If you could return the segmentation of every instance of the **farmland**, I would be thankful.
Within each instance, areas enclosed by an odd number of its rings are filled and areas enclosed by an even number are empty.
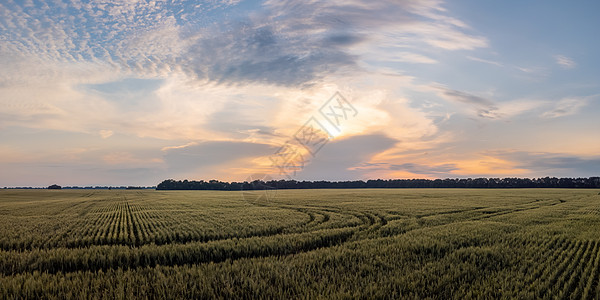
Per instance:
[[[0,298],[63,298],[347,298],[471,298],[492,297],[600,299],[600,196],[597,190],[553,189],[359,189],[331,190],[278,190],[275,197],[268,198],[228,191],[46,190],[0,190]]]

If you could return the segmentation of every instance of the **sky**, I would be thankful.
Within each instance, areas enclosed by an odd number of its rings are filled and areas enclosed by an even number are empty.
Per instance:
[[[155,185],[165,179],[244,181],[250,178],[310,180],[351,180],[383,178],[584,177],[600,175],[600,77],[598,1],[476,1],[399,0],[281,1],[91,0],[1,0],[0,11],[0,186],[95,185]]]

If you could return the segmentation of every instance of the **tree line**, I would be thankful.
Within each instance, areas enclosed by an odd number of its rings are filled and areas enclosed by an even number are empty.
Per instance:
[[[600,177],[578,178],[567,178],[545,177],[543,178],[497,178],[437,179],[433,180],[427,179],[393,179],[385,180],[381,179],[362,181],[364,180],[346,181],[307,181],[285,180],[271,180],[267,181],[257,180],[250,182],[226,182],[215,180],[203,181],[176,180],[172,179],[165,180],[157,185],[156,190],[222,190],[226,191],[245,190],[288,189],[315,189],[358,188],[600,188]]]

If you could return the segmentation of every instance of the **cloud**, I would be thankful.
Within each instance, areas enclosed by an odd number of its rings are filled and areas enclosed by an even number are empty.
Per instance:
[[[162,148],[161,151],[166,152],[170,150],[181,149],[186,148],[192,146],[198,145],[198,142],[189,142],[187,143],[182,145],[172,146],[167,146]]]
[[[494,102],[491,100],[464,92],[456,90],[454,90],[439,86],[438,88],[441,92],[442,97],[453,101],[471,105],[479,106],[484,107],[492,107],[493,109]]]
[[[581,156],[570,154],[543,152],[511,151],[491,151],[488,154],[515,162],[517,168],[525,169],[539,176],[575,177],[586,176],[600,176],[600,157],[596,156]]]
[[[409,163],[404,164],[396,164],[390,165],[390,170],[401,170],[408,171],[414,174],[439,175],[443,174],[447,174],[453,171],[458,170],[457,164],[448,164],[434,165],[432,166],[419,164]]]
[[[346,33],[342,33],[340,34],[333,34],[327,37],[323,41],[323,46],[326,48],[333,46],[350,46],[355,45],[362,42],[366,40],[366,38],[362,36],[354,34]]]
[[[434,85],[433,89],[438,91],[438,96],[451,102],[462,104],[470,109],[470,113],[474,114],[478,117],[488,119],[506,119],[549,106],[554,106],[541,114],[541,118],[556,118],[576,114],[585,106],[589,103],[589,99],[598,96],[596,95],[585,97],[574,97],[564,98],[554,103],[550,101],[543,100],[521,99],[499,102],[494,101],[490,99],[471,94],[466,92],[450,89],[440,85]]]
[[[118,132],[169,139],[226,138],[265,138],[297,119],[283,117],[297,112],[278,113],[277,109],[290,109],[286,105],[291,90],[299,88],[311,95],[333,81],[349,82],[353,78],[362,78],[366,73],[362,69],[378,45],[401,47],[430,44],[435,40],[452,40],[452,49],[468,49],[485,45],[485,39],[468,34],[469,27],[459,20],[452,18],[439,1],[381,1],[376,4],[366,1],[328,2],[266,1],[244,17],[231,18],[220,10],[235,9],[236,1],[195,4],[189,1],[157,2],[131,1],[73,2],[68,6],[48,1],[38,1],[30,7],[17,2],[3,3],[1,13],[5,18],[0,25],[0,104],[4,105],[0,126],[23,126],[85,132],[96,134],[107,128]],[[390,59],[414,63],[436,63],[435,59],[417,51],[395,51]],[[271,101],[257,99],[262,95],[280,94]],[[244,101],[236,100],[237,95],[251,93]],[[207,22],[217,17],[219,22]],[[463,35],[465,40],[455,39]]]
[[[468,33],[469,27],[463,22],[450,16],[440,1],[380,1],[376,4],[365,0],[333,2],[327,1],[266,1],[249,12],[245,18],[229,18],[227,12],[232,11],[239,1],[222,1],[197,4],[189,1],[150,2],[94,1],[88,3],[76,1],[67,6],[44,0],[31,7],[18,2],[10,2],[2,5],[2,15],[4,22],[0,23],[0,53],[4,56],[16,54],[62,63],[102,62],[124,74],[136,74],[140,76],[166,76],[174,72],[183,72],[195,79],[235,85],[257,83],[293,86],[309,85],[333,73],[360,72],[358,65],[370,56],[375,45],[388,43],[395,46],[430,46],[448,50],[471,49],[488,46],[486,39]],[[404,51],[397,59],[415,63],[433,63],[437,60],[422,54]],[[218,22],[210,22],[215,18],[220,18]]]
[[[99,132],[100,136],[104,139],[106,139],[112,136],[113,135],[113,131],[109,130],[100,130]]]
[[[305,179],[340,180],[345,180],[354,179],[362,177],[365,172],[355,168],[365,161],[369,161],[372,157],[387,150],[392,148],[398,141],[381,134],[368,134],[330,141],[313,157],[309,157],[303,170],[296,175],[299,180]]]
[[[531,111],[542,106],[548,102],[544,101],[521,99],[501,102],[497,102],[487,98],[478,96],[465,92],[451,89],[438,85],[433,87],[438,90],[438,95],[442,98],[453,102],[462,104],[469,108],[471,113],[475,114],[479,118],[498,120],[502,119],[506,119]]]
[[[564,69],[571,69],[576,67],[576,63],[575,62],[572,58],[562,55],[555,55],[554,58],[556,63]]]
[[[581,108],[583,108],[588,102],[586,98],[565,98],[560,100],[555,104],[554,108],[550,110],[543,113],[541,117],[548,118],[556,118],[575,114],[579,112]]]
[[[264,144],[230,141],[208,141],[204,142],[189,143],[183,146],[171,147],[163,148],[165,153],[164,158],[171,174],[182,174],[186,172],[206,170],[210,167],[217,167],[229,165],[233,163],[248,164],[251,158],[270,155],[277,149],[273,146]]]
[[[467,56],[467,59],[474,61],[480,62],[492,65],[494,65],[499,67],[503,67],[504,65],[498,62],[490,60],[480,58],[472,56]]]
[[[526,99],[516,99],[497,103],[497,109],[489,114],[488,117],[494,119],[506,119],[510,118],[533,111],[542,107],[548,103],[547,101]]]
[[[439,62],[429,57],[419,54],[408,52],[398,52],[393,57],[388,60],[392,61],[403,62],[413,63],[434,64]]]
[[[110,153],[103,155],[102,158],[104,162],[110,165],[122,165],[120,166],[126,165],[146,166],[158,163],[164,162],[158,158],[148,159],[147,157],[141,158],[135,157],[134,153],[126,152],[110,152]]]
[[[244,99],[235,99],[226,103],[220,110],[213,113],[207,118],[204,127],[236,139],[244,139],[258,135],[265,135],[269,137],[277,136],[276,129],[270,123],[274,120],[270,120],[263,117],[265,115],[271,115],[277,113],[277,99],[253,99],[248,97]]]
[[[88,92],[97,93],[110,100],[115,100],[115,98],[126,96],[143,97],[147,97],[155,91],[162,85],[163,81],[162,79],[152,79],[130,78],[126,78],[115,81],[81,85],[81,88]]]
[[[226,31],[215,31],[210,37],[204,38],[191,48],[187,56],[189,60],[189,70],[200,79],[204,79],[225,84],[244,85],[252,82],[291,86],[301,86],[312,82],[332,73],[342,69],[355,67],[357,58],[343,50],[339,45],[324,48],[320,46],[318,37],[307,35],[287,37],[277,33],[276,25],[266,24],[242,24],[234,24]]]
[[[363,163],[359,167],[353,168],[356,170],[387,171],[387,173],[391,173],[388,171],[405,171],[411,174],[421,175],[425,175],[428,177],[438,177],[436,178],[454,176],[452,172],[460,169],[456,164],[451,163],[432,165],[427,164],[411,163],[396,164],[390,163]]]

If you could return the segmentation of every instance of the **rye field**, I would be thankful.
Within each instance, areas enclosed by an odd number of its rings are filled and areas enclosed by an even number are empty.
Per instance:
[[[0,190],[0,299],[43,298],[109,299],[198,299],[306,299],[339,298],[419,299],[520,298],[600,299],[600,196],[598,190],[538,189],[347,189],[343,190],[279,190],[269,198],[261,197],[259,192],[242,196],[241,192],[209,191],[93,190]]]

